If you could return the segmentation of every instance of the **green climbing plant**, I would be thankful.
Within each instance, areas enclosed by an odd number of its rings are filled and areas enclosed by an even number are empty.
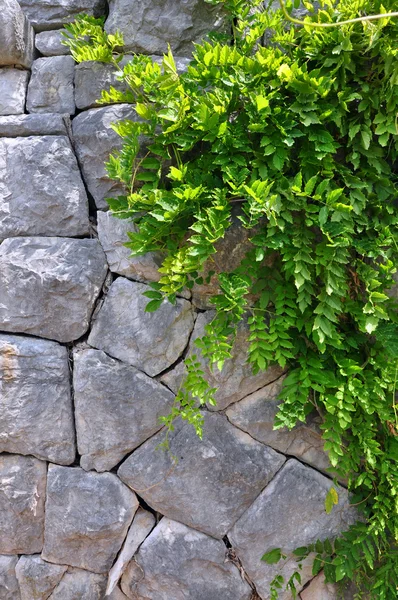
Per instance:
[[[278,574],[269,591],[274,600],[285,585],[295,596],[302,560],[314,551],[313,574],[323,569],[328,582],[352,580],[358,585],[357,599],[395,600],[398,588],[398,407],[396,399],[398,372],[398,312],[393,290],[398,254],[398,201],[397,178],[398,133],[398,21],[384,15],[394,8],[393,0],[321,0],[316,14],[310,3],[303,2],[310,14],[297,27],[285,20],[283,11],[262,10],[260,0],[208,0],[210,4],[222,4],[230,24],[229,32],[210,35],[208,40],[195,45],[193,59],[186,73],[178,73],[171,51],[158,63],[147,56],[136,55],[121,66],[123,36],[105,34],[102,21],[83,15],[67,28],[67,43],[76,61],[95,60],[114,64],[124,88],[103,91],[102,102],[132,103],[137,118],[113,124],[123,141],[122,150],[109,158],[108,175],[125,185],[126,194],[107,200],[114,215],[136,222],[139,231],[130,234],[128,246],[135,255],[157,250],[165,253],[160,280],[148,294],[147,311],[154,311],[165,301],[175,302],[176,294],[203,282],[203,270],[210,268],[218,246],[231,224],[231,211],[238,209],[242,227],[249,230],[250,248],[236,270],[218,274],[219,292],[212,300],[216,312],[197,348],[216,370],[231,358],[238,325],[246,319],[249,345],[247,358],[255,373],[276,362],[287,371],[275,426],[292,428],[315,410],[322,418],[322,434],[334,473],[345,479],[362,518],[339,538],[296,549],[298,569],[287,583]],[[201,403],[214,403],[214,394],[196,357],[190,357],[186,362],[187,376],[170,415],[163,420],[170,430],[177,415],[188,421],[202,435]],[[284,560],[283,548],[263,555],[266,562]],[[337,499],[331,490],[325,508],[331,511]],[[355,20],[338,26],[328,25]]]

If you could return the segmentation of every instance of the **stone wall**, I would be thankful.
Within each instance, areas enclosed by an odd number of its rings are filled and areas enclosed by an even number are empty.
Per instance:
[[[110,123],[133,114],[131,105],[95,106],[101,89],[115,80],[108,65],[85,63],[77,66],[61,42],[60,28],[81,11],[107,16],[106,30],[122,29],[128,50],[160,55],[170,42],[181,71],[186,67],[193,42],[212,28],[226,28],[219,11],[199,0],[110,0],[107,7],[105,0],[19,0],[2,0],[0,27],[0,452],[0,600],[217,600],[269,600],[269,583],[281,567],[260,562],[262,554],[277,546],[289,554],[295,547],[338,534],[356,518],[343,487],[339,491],[340,505],[328,516],[324,509],[325,496],[332,484],[316,418],[290,432],[271,430],[283,374],[276,366],[254,377],[245,363],[244,325],[238,338],[236,355],[221,374],[209,374],[218,389],[218,406],[205,411],[204,440],[200,441],[189,426],[178,423],[170,439],[172,456],[156,448],[165,437],[158,419],[169,411],[183,374],[182,361],[212,315],[207,302],[214,284],[198,287],[171,306],[165,302],[157,313],[144,313],[146,284],[158,278],[159,255],[130,258],[125,243],[129,224],[111,217],[104,199],[118,190],[106,176],[103,163],[119,142]],[[301,600],[333,600],[344,595],[324,582],[322,573],[313,580],[308,562],[303,567]],[[235,223],[220,250],[224,267],[239,260],[246,242]],[[289,558],[282,572],[289,577],[295,565]]]

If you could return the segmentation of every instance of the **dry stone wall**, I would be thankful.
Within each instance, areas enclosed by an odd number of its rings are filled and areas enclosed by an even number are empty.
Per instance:
[[[209,374],[217,388],[218,407],[204,410],[205,428],[202,442],[186,424],[178,423],[170,438],[171,454],[156,449],[165,437],[158,417],[168,413],[184,373],[182,361],[212,315],[207,298],[216,291],[214,280],[152,314],[144,313],[147,284],[158,279],[159,255],[131,258],[124,245],[130,224],[113,218],[104,199],[119,190],[105,174],[104,161],[120,142],[110,124],[122,117],[136,118],[129,104],[100,107],[95,103],[102,87],[116,83],[110,66],[88,63],[76,65],[61,41],[61,28],[81,11],[107,16],[106,30],[122,29],[128,51],[152,54],[157,61],[170,42],[181,71],[186,68],[193,45],[210,29],[227,28],[220,12],[199,0],[53,0],[1,0],[0,27],[0,600],[269,600],[269,583],[281,568],[260,562],[262,553],[279,546],[290,556],[295,547],[336,535],[356,519],[343,486],[338,509],[327,515],[324,509],[325,496],[332,484],[316,418],[290,432],[271,430],[284,371],[276,367],[254,376],[245,364],[245,325],[238,336],[236,354],[221,374]],[[304,565],[301,600],[334,600],[352,595],[325,584],[322,573],[313,580],[309,563]],[[239,260],[247,242],[235,224],[219,249],[222,267]],[[287,577],[295,568],[291,559],[282,568]]]

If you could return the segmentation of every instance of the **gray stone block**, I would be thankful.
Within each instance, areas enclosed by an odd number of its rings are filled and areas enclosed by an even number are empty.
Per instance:
[[[68,133],[69,115],[49,114],[30,114],[14,116],[0,116],[0,137],[23,137],[43,135],[61,135],[66,136]]]
[[[42,556],[45,561],[69,565],[99,573],[107,572],[111,567],[116,556],[121,547],[138,506],[138,498],[113,473],[88,473],[79,468],[65,467],[50,465],[48,472],[44,544]]]
[[[122,140],[115,131],[111,128],[111,124],[123,119],[137,120],[137,116],[131,105],[123,104],[107,107],[92,109],[77,115],[72,122],[72,128],[75,148],[85,182],[88,190],[94,199],[98,210],[108,209],[105,198],[118,196],[124,192],[123,185],[109,178],[106,173],[105,164],[109,159],[111,153],[121,148]]]
[[[254,440],[247,434],[232,426],[224,416],[204,412],[203,441],[198,437],[191,425],[177,421],[174,431],[170,433],[170,452],[155,449],[164,440],[165,432],[160,432],[135,451],[121,466],[118,471],[119,477],[134,490],[154,509],[169,517],[217,538],[221,538],[251,504],[284,463],[285,458],[271,449]],[[177,458],[177,465],[173,461],[173,457]]]
[[[0,65],[19,65],[29,68],[33,62],[34,44],[34,31],[28,20],[25,16],[17,0],[2,0],[0,15]]]
[[[226,560],[226,547],[222,542],[164,517],[142,545],[135,559],[129,565],[122,579],[122,589],[130,599],[165,600],[251,600],[252,590],[232,563]]]
[[[140,256],[130,256],[131,252],[124,244],[129,241],[128,232],[133,232],[137,231],[136,225],[131,221],[127,219],[120,219],[113,216],[111,212],[99,211],[97,215],[98,221],[98,236],[102,247],[106,255],[110,270],[115,273],[119,274],[136,281],[145,282],[149,282],[158,281],[160,277],[158,270],[162,262],[162,257],[160,253],[150,253]]]
[[[325,502],[326,494],[333,485],[332,481],[313,469],[293,459],[288,461],[277,475],[242,516],[228,533],[228,537],[244,568],[254,583],[260,596],[268,599],[270,582],[278,574],[282,574],[287,580],[298,566],[292,555],[293,549],[313,543],[318,539],[334,538],[349,527],[357,518],[356,510],[349,505],[347,490],[338,487],[339,503],[328,515],[325,510]],[[261,560],[263,554],[275,548],[280,548],[288,557],[287,561],[270,565]],[[303,587],[312,577],[312,556],[304,561],[301,573]],[[290,593],[284,593],[280,600],[290,600]]]
[[[109,470],[121,461],[123,457],[161,429],[160,416],[168,415],[175,397],[167,388],[136,369],[111,358],[101,351],[95,350],[86,350],[75,353],[74,368],[74,386],[75,414],[79,454],[81,455],[81,466],[87,470],[94,469],[98,471]]]
[[[74,78],[74,70],[75,64],[72,56],[55,56],[53,57],[40,58],[34,61],[32,68],[32,73],[28,88],[26,108],[29,113],[46,113],[75,114],[74,88],[73,86]]]
[[[15,568],[18,561],[18,556],[10,556],[0,555],[0,598],[3,600],[21,600],[19,587],[15,572]]]
[[[73,21],[79,13],[84,13],[96,16],[102,16],[105,12],[105,0],[19,0],[21,7],[33,25],[36,31],[50,30],[60,28],[64,24]]]
[[[29,72],[12,68],[0,68],[0,115],[12,115],[24,113],[27,87],[29,78]]]
[[[51,593],[58,584],[67,570],[67,566],[63,565],[56,565],[43,561],[40,555],[31,555],[29,556],[21,556],[16,567],[16,574],[21,595],[21,600],[47,600]]]
[[[87,331],[94,304],[102,287],[107,271],[105,256],[97,240],[93,239],[78,240],[62,238],[31,237],[7,239],[0,246],[0,318],[2,330],[6,332],[27,333],[64,342],[68,342],[79,338]]]
[[[219,31],[225,29],[225,24],[220,9],[208,5],[202,0],[109,0],[109,15],[105,26],[107,33],[113,33],[117,30],[121,31],[124,37],[125,49],[144,54],[160,54],[167,53],[169,43],[173,52],[182,56],[190,56],[193,50],[193,42],[199,42],[211,31],[215,30]]]
[[[54,56],[69,55],[71,50],[66,46],[61,43],[66,39],[62,34],[62,30],[55,30],[53,31],[44,31],[36,34],[35,39],[35,45],[40,54],[46,57]]]
[[[1,400],[0,423],[0,451],[27,455],[31,454],[42,460],[47,460],[63,464],[71,464],[75,457],[75,436],[69,380],[69,369],[67,349],[54,342],[27,337],[0,334],[0,396]]]
[[[52,594],[48,598],[48,600],[104,600],[104,595],[106,584],[106,576],[75,568],[69,568],[63,577],[61,581]],[[107,597],[105,600],[109,600]]]
[[[89,233],[88,206],[88,200],[77,162],[69,141],[66,136],[23,137],[0,139],[0,240],[9,237],[30,235],[57,236],[81,236]]]
[[[44,507],[46,483],[46,463],[35,458],[16,455],[1,454],[0,459],[0,554],[33,554],[41,551],[43,544],[44,520]]]
[[[175,362],[181,355],[187,345],[194,322],[194,315],[191,304],[185,300],[178,297],[174,305],[165,300],[158,310],[152,313],[144,312],[149,299],[142,294],[150,290],[148,286],[119,277],[112,285],[99,312],[94,320],[92,329],[88,341],[90,345],[106,352],[116,358],[136,367],[151,376],[155,376]]]

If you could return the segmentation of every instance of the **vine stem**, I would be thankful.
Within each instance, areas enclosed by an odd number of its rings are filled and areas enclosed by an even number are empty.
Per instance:
[[[329,28],[343,25],[354,24],[358,22],[363,22],[377,20],[384,18],[398,17],[398,12],[385,13],[354,18],[338,22],[328,23],[318,23],[307,21],[300,20],[293,17],[289,14],[286,8],[285,0],[279,0],[281,8],[285,18],[295,24],[302,26],[306,26],[316,28]]]

